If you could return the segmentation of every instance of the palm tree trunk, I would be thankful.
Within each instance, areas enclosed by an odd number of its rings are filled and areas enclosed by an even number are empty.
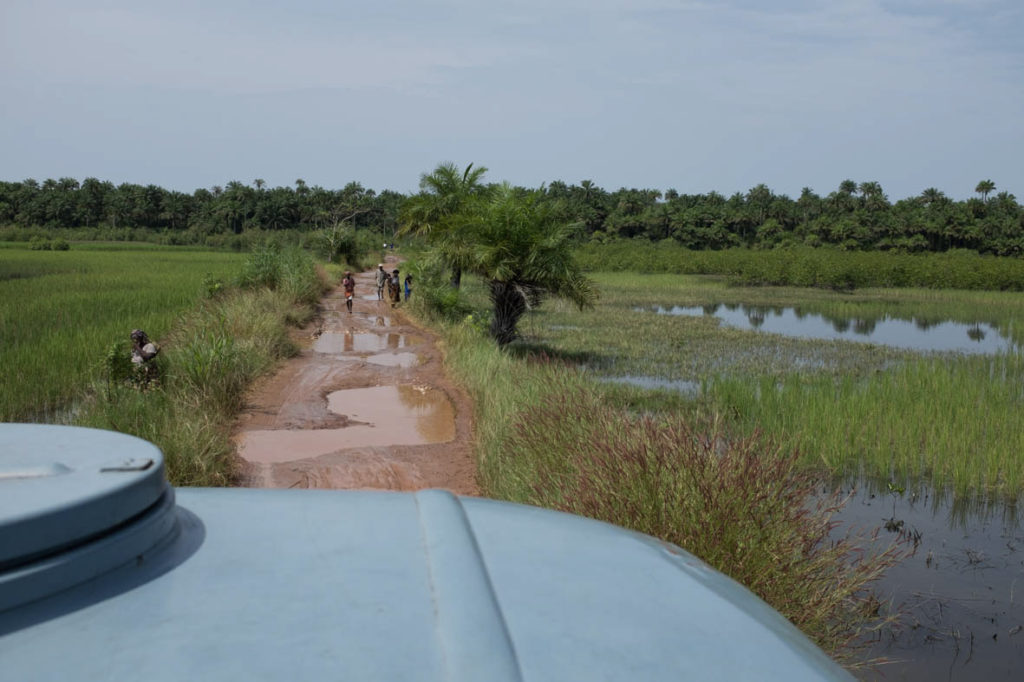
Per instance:
[[[527,302],[519,288],[515,284],[491,280],[490,285],[490,297],[492,301],[494,315],[491,323],[490,334],[500,346],[508,344],[517,337],[516,327],[519,319],[527,309]]]

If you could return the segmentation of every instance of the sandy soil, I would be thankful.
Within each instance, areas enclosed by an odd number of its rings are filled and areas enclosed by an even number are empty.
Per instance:
[[[387,301],[378,301],[373,270],[357,274],[353,312],[348,314],[340,285],[322,301],[317,321],[294,334],[302,352],[284,363],[276,372],[257,383],[247,397],[247,404],[235,427],[234,440],[243,463],[243,484],[253,487],[416,490],[423,488],[445,488],[457,494],[479,495],[471,449],[472,413],[468,397],[444,375],[436,339],[430,332],[415,326]],[[398,266],[389,256],[388,271]]]

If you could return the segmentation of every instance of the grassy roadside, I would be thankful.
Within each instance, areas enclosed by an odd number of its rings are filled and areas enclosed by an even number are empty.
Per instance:
[[[214,295],[180,317],[160,343],[159,379],[144,388],[131,380],[127,345],[117,345],[108,350],[105,380],[97,382],[72,419],[75,424],[133,434],[156,444],[164,453],[169,481],[175,486],[218,486],[232,484],[235,475],[230,427],[241,406],[244,392],[252,381],[295,350],[288,333],[288,325],[301,325],[314,315],[316,302],[329,286],[329,277],[306,253],[296,249],[260,249],[248,258],[236,286],[218,287]]]
[[[848,663],[853,661],[852,643],[885,617],[864,587],[897,558],[896,550],[873,556],[857,553],[862,541],[853,535],[834,543],[829,540],[832,513],[840,501],[828,500],[806,506],[818,489],[815,479],[798,466],[796,457],[760,435],[734,439],[717,419],[694,421],[682,415],[640,416],[611,404],[604,388],[573,367],[541,355],[498,350],[473,319],[453,324],[431,322],[443,336],[447,368],[467,389],[474,402],[479,483],[486,496],[588,515],[681,545],[754,591],[835,657]],[[424,306],[413,311],[422,321],[429,318]]]

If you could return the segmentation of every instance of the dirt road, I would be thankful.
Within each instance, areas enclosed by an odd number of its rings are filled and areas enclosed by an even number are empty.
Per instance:
[[[444,376],[440,353],[434,335],[412,325],[390,301],[378,301],[373,270],[357,274],[353,311],[348,313],[340,286],[323,299],[319,319],[296,336],[302,350],[299,355],[285,362],[278,371],[257,384],[247,398],[247,405],[236,426],[234,440],[244,464],[244,483],[252,487],[361,488],[404,490],[442,487],[458,494],[478,494],[470,443],[472,432],[470,403],[464,393]],[[385,270],[400,267],[389,259]]]

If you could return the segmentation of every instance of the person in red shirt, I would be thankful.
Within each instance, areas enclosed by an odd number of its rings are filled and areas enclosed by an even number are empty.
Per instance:
[[[346,306],[349,313],[352,313],[353,302],[355,282],[351,272],[346,270],[345,276],[342,282],[346,299]]]

